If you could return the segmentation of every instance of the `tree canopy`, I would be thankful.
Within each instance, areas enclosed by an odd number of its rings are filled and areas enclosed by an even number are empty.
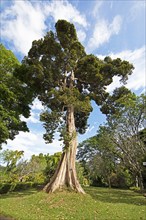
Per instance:
[[[105,126],[101,126],[98,131],[97,135],[83,142],[79,146],[79,150],[77,156],[77,158],[84,162],[88,163],[92,169],[94,171],[99,174],[99,170],[96,169],[101,163],[100,171],[105,174],[107,170],[111,171],[115,162],[117,168],[121,163],[123,168],[124,166],[136,181],[136,178],[141,189],[143,189],[143,166],[142,162],[144,161],[146,153],[145,134],[145,122],[146,118],[145,113],[145,101],[146,97],[142,93],[139,97],[130,91],[121,97],[120,95],[118,98],[118,88],[113,93],[113,95],[108,96],[107,105],[107,109],[108,113],[107,122]],[[102,171],[101,167],[104,167],[104,171]],[[112,101],[112,105],[108,104]],[[96,163],[94,162],[96,159]],[[104,163],[102,164],[102,160]]]
[[[109,57],[107,57],[103,60],[98,59],[97,57],[91,54],[87,55],[84,48],[78,40],[75,29],[73,24],[71,24],[64,20],[60,20],[55,24],[56,32],[49,31],[45,37],[37,41],[33,41],[32,46],[27,57],[24,58],[21,68],[16,72],[16,76],[23,80],[27,85],[32,87],[42,104],[47,107],[47,111],[43,112],[41,116],[41,120],[44,121],[44,125],[46,129],[46,135],[43,135],[47,142],[52,142],[53,134],[60,125],[65,124],[64,116],[67,110],[67,107],[71,105],[74,107],[75,123],[77,131],[81,133],[84,133],[87,126],[87,121],[89,114],[92,110],[91,104],[90,100],[94,100],[100,106],[106,99],[108,95],[106,91],[106,87],[113,82],[113,76],[120,76],[123,83],[127,80],[128,75],[132,73],[133,67],[131,64],[118,58],[113,60]],[[74,78],[72,75],[73,72]]]
[[[21,121],[20,116],[22,115],[25,117],[29,117],[29,114],[30,108],[28,104],[31,103],[31,96],[28,95],[29,91],[25,89],[25,85],[18,79],[13,75],[15,68],[20,65],[19,61],[17,59],[11,51],[6,49],[1,43],[0,45],[0,63],[1,61],[0,70],[0,145],[5,142],[6,142],[7,139],[14,139],[15,135],[20,131],[28,131],[28,129],[26,125],[26,123]]]

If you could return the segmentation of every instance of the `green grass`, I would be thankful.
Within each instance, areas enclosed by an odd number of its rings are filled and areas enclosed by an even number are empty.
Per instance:
[[[104,188],[86,187],[85,190],[87,194],[85,195],[80,195],[76,193],[70,192],[62,192],[51,194],[47,194],[42,191],[38,192],[34,190],[28,190],[23,192],[11,193],[6,195],[2,195],[0,204],[1,212],[1,216],[7,216],[11,217],[16,220],[61,220],[65,219],[70,220],[74,219],[79,220],[142,220],[146,220],[146,198],[139,194],[128,190],[110,189]]]

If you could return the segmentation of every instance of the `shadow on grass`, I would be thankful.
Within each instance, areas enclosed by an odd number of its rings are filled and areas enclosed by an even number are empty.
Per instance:
[[[13,218],[9,217],[7,217],[0,215],[0,220],[15,220]]]
[[[39,192],[39,190],[35,189],[30,189],[28,190],[29,189],[21,191],[14,192],[10,192],[6,194],[2,194],[0,195],[0,199],[13,198],[18,197],[22,197],[34,194],[35,193]],[[1,217],[0,219],[1,220]]]
[[[140,194],[129,190],[114,189],[95,187],[84,187],[86,193],[88,194],[95,200],[107,203],[120,203],[131,204],[141,206],[146,206],[146,198],[142,197],[144,196]],[[19,197],[23,197],[35,194],[41,191],[39,188],[39,190],[34,188],[17,192],[13,192],[5,194],[0,195],[0,199],[14,198]]]
[[[85,189],[86,193],[88,193],[94,199],[98,201],[104,202],[107,203],[120,203],[131,204],[141,206],[146,206],[146,200],[143,196],[143,195],[137,193],[129,190],[110,189],[106,188],[94,187],[86,187]]]

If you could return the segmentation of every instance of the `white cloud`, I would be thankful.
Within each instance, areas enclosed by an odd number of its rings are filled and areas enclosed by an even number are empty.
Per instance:
[[[114,34],[116,34],[116,36],[119,32],[121,27],[122,21],[122,20],[121,16],[118,15],[114,17],[113,21],[109,26],[110,32],[110,36]]]
[[[43,105],[42,104],[38,99],[39,98],[36,98],[33,103],[32,108],[32,110],[40,110],[40,111],[44,109]]]
[[[31,131],[32,132],[27,133],[23,132],[20,132],[12,142],[12,140],[8,140],[7,145],[3,144],[3,150],[7,149],[14,150],[22,150],[24,151],[24,155],[26,159],[30,159],[31,155],[35,154],[36,155],[40,154],[38,153],[42,153],[46,154],[48,153],[51,154],[55,154],[53,153],[62,151],[62,147],[61,146],[62,142],[60,142],[56,139],[50,144],[45,144],[45,142],[43,138],[43,134],[41,133],[35,133]]]
[[[114,8],[113,7],[113,1],[111,1],[110,4],[110,9]]]
[[[79,29],[78,31],[77,29],[77,34],[79,41],[84,42],[84,41],[86,37],[86,33],[81,29]]]
[[[27,122],[32,123],[40,123],[40,114],[41,112],[44,108],[42,104],[38,99],[37,97],[33,102],[31,109],[30,116],[29,118],[25,118],[24,116],[21,116],[21,120],[26,122],[29,123]]]
[[[45,22],[44,24],[45,19],[44,15],[42,12],[41,8],[37,5],[32,6],[31,2],[27,1],[14,1],[13,5],[12,5],[3,12],[1,16],[1,36],[6,39],[13,43],[17,51],[22,53],[23,54],[27,54],[27,53],[31,46],[32,41],[35,40],[39,39],[44,35],[44,31],[46,27]]]
[[[87,47],[88,50],[90,51],[94,50],[103,44],[107,42],[108,42],[112,35],[117,35],[119,32],[121,27],[122,21],[122,20],[121,16],[117,15],[118,16],[115,16],[111,24],[107,23],[109,22],[105,20],[104,19],[100,20],[96,23],[95,28],[93,32],[93,35],[89,40]]]
[[[26,122],[29,123],[27,122],[32,123],[40,123],[40,114],[44,108],[42,104],[38,99],[37,97],[33,102],[32,106],[31,107],[30,117],[28,118],[23,117],[25,116],[21,116],[21,120]]]
[[[5,39],[13,44],[16,51],[26,55],[31,47],[32,41],[40,39],[44,36],[46,31],[48,31],[50,23],[53,21],[48,22],[48,18],[53,18],[55,22],[59,19],[64,19],[77,24],[82,27],[87,27],[87,22],[85,16],[80,14],[80,12],[71,4],[67,1],[39,1],[35,2],[25,1],[20,1],[14,0],[10,6],[7,6],[1,15],[1,37]],[[83,39],[86,35],[80,31],[80,37]],[[47,20],[47,25],[45,24]]]
[[[132,90],[136,91],[139,89],[144,89],[145,87],[145,81],[146,79],[145,74],[146,70],[145,63],[145,56],[146,50],[145,46],[144,46],[140,48],[132,51],[130,50],[123,51],[119,53],[114,54],[112,53],[106,56],[110,56],[112,58],[116,58],[118,57],[122,59],[122,60],[126,60],[133,64],[135,68],[132,75],[130,75],[126,85],[126,87]],[[114,90],[115,88],[120,86],[119,79],[118,77],[114,77],[113,83],[112,84],[108,86],[108,91],[110,92]],[[102,55],[96,55],[101,59],[103,59],[105,57]]]
[[[101,0],[100,1],[96,1],[94,5],[93,12],[92,10],[92,15],[95,17],[99,16],[98,15],[99,10],[103,4],[103,1]]]
[[[26,122],[29,123],[27,122],[34,123],[40,123],[39,116],[39,114],[34,112],[35,111],[31,111],[31,114],[29,118],[25,118],[24,116],[21,116],[21,120]]]
[[[146,14],[145,13],[146,7],[146,2],[144,1],[132,1],[131,3],[132,5],[130,9],[130,12],[127,20],[130,21],[134,21],[137,17],[138,16],[142,13]]]
[[[77,33],[78,37],[81,42],[85,42],[84,41],[86,37],[86,32],[82,29],[85,28],[89,25],[88,24],[85,16],[78,11],[72,4],[65,0],[62,0],[58,1],[53,1],[49,4],[46,4],[45,9],[45,14],[48,15],[52,16],[56,23],[59,19],[64,19],[72,23],[77,24]]]
[[[49,4],[46,4],[45,9],[45,14],[48,14],[52,16],[55,20],[56,23],[58,20],[59,19],[64,19],[70,22],[76,23],[84,27],[88,26],[87,25],[87,22],[85,16],[80,14],[80,13],[72,4],[65,0],[62,0],[58,1],[53,1]]]
[[[95,128],[94,124],[93,126],[87,128],[86,133],[85,134],[89,133]]]

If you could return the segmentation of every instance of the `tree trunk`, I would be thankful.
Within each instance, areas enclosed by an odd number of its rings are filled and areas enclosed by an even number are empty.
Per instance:
[[[108,178],[108,185],[110,189],[111,187],[111,180],[109,176]]]
[[[139,173],[138,181],[141,192],[142,191],[144,190],[143,179],[141,171]]]
[[[48,193],[54,192],[55,190],[67,187],[80,193],[85,193],[81,186],[80,185],[78,180],[77,179],[75,164],[76,158],[77,141],[77,137],[75,125],[74,116],[74,110],[73,106],[69,106],[67,110],[66,120],[67,132],[69,136],[69,141],[66,143],[65,150],[62,154],[61,159],[59,163],[55,173],[50,182],[44,187],[44,191],[45,191]]]
[[[136,176],[135,179],[135,185],[138,189],[139,185],[138,180],[138,176]]]

